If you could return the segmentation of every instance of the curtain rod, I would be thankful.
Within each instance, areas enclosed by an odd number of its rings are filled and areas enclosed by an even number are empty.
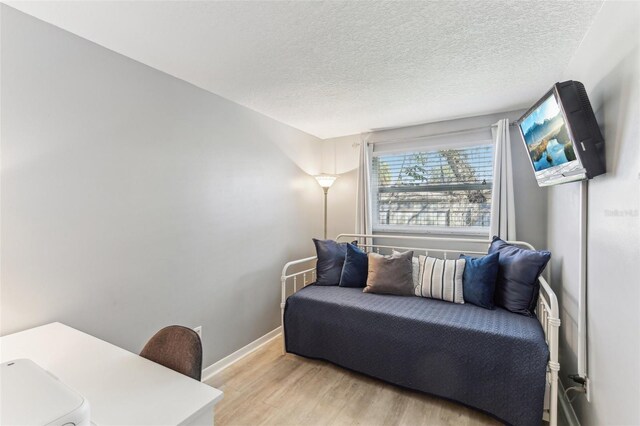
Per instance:
[[[409,138],[404,138],[367,142],[367,144],[375,145],[378,144],[387,144],[392,143],[412,141],[412,140],[429,139],[448,135],[463,134],[485,129],[490,129],[497,126],[497,123],[489,126],[483,126],[472,128],[467,129],[444,132],[440,133],[427,135],[423,136],[417,136]],[[509,128],[518,124],[515,122],[510,122]],[[359,144],[354,144],[354,146],[359,145]]]

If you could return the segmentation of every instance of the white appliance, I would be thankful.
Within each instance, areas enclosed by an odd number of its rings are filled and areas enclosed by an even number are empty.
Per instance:
[[[90,408],[87,400],[62,382],[50,373],[28,359],[18,359],[0,364],[0,425],[7,426],[90,426]]]

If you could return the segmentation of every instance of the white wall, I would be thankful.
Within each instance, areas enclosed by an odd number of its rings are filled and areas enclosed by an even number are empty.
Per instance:
[[[588,366],[592,395],[590,404],[582,395],[577,397],[574,407],[583,425],[640,425],[640,281],[637,264],[640,257],[640,139],[639,72],[640,4],[607,1],[562,77],[580,81],[585,85],[605,139],[607,163],[607,173],[589,182],[588,271]],[[577,220],[579,216],[578,199],[579,184],[575,183],[549,188],[549,247],[552,252],[552,283],[561,298],[562,311],[561,342],[561,376],[566,386],[571,383],[565,376],[577,372],[577,361],[578,233]]]
[[[279,326],[280,268],[292,258],[313,254],[310,238],[321,234],[321,190],[309,174],[319,172],[321,152],[318,139],[14,10],[1,5],[2,66],[1,159],[1,335],[58,320],[130,350],[139,351],[147,339],[160,328],[173,323],[203,327],[205,367]]]
[[[357,179],[356,169],[358,165],[360,135],[323,140],[323,169],[328,173],[341,173],[340,177],[331,189],[329,195],[329,235],[335,236],[339,233],[353,233],[355,229],[355,198]],[[511,127],[511,136],[514,178],[517,235],[519,239],[527,241],[539,248],[546,248],[546,218],[547,200],[545,190],[538,187],[531,169],[526,150],[516,127]],[[508,118],[514,122],[525,111],[513,111],[503,113],[445,121],[395,129],[376,131],[369,136],[370,140],[391,140],[432,135],[487,126],[487,128],[502,118]]]

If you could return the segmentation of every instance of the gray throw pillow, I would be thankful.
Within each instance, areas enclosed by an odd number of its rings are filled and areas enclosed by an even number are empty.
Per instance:
[[[419,272],[420,265],[419,261],[417,257],[413,257],[412,260],[412,273],[413,285],[414,289],[418,287],[420,285]],[[396,256],[401,254],[404,252],[398,252],[400,251],[393,250],[391,255]]]
[[[367,284],[363,291],[373,293],[390,294],[408,296],[413,294],[414,289],[412,273],[412,265],[413,251],[409,251],[404,253],[395,253],[390,256],[385,256],[375,253],[368,253],[368,271]]]

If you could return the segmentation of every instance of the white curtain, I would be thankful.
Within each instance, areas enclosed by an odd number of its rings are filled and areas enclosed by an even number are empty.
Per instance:
[[[370,196],[370,175],[371,159],[373,147],[368,145],[366,136],[362,134],[360,145],[360,151],[358,172],[356,200],[356,233],[368,235],[372,233],[372,222]]]
[[[516,240],[516,232],[514,198],[512,162],[510,144],[509,119],[502,119],[492,127],[495,154],[494,159],[493,186],[490,227],[490,236],[497,236],[504,240]]]

